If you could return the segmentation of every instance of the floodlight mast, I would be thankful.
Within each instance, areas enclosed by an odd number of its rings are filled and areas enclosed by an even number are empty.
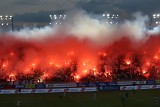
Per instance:
[[[9,15],[11,16],[7,15],[3,16],[4,15],[0,15],[0,19],[2,27],[3,26],[7,26],[11,25],[11,30],[13,31],[14,30],[13,17],[14,16]]]
[[[61,25],[64,20],[66,19],[67,15],[65,14],[56,14],[50,15],[52,14],[49,15],[51,22],[50,20],[49,25],[52,25],[52,21],[53,22],[57,25]]]
[[[119,15],[118,14],[104,13],[103,12],[102,17],[106,24],[118,24],[119,19]]]
[[[159,26],[160,24],[160,14],[158,13],[154,13],[151,18],[153,22],[152,22],[155,26]]]

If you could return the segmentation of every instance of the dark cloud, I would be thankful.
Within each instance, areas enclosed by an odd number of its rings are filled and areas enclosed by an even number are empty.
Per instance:
[[[124,0],[126,1],[122,4],[116,4],[115,6],[119,7],[118,8],[127,10],[129,12],[135,12],[139,11],[145,13],[149,13],[147,14],[152,13],[160,11],[160,5],[159,7],[160,1],[160,0]]]
[[[16,5],[36,5],[42,2],[41,0],[15,0],[14,3]]]
[[[160,1],[160,0],[90,0],[87,2],[84,1],[86,0],[83,0],[78,3],[78,5],[79,7],[84,9],[89,12],[96,12],[94,13],[103,12],[108,12],[108,11],[112,12],[116,12],[118,9],[118,13],[120,11],[125,11],[129,14],[132,14],[134,12],[141,11],[143,13],[152,13],[156,11],[160,11],[160,5],[159,7]]]
[[[54,11],[68,9],[74,7],[75,5],[79,0],[2,0],[0,3],[0,14],[9,14],[13,15],[17,14],[32,13],[38,13],[40,11]]]

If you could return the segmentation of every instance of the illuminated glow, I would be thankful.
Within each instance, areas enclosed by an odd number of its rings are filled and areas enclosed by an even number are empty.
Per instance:
[[[150,66],[150,62],[146,62],[146,65]]]
[[[143,70],[142,73],[144,74],[148,71],[145,70]]]
[[[35,67],[37,65],[34,63],[30,66]]]
[[[74,78],[74,79],[77,83],[78,81],[79,83],[80,77],[79,75],[75,75]]]
[[[52,66],[53,64],[53,62],[48,63]]]
[[[15,76],[12,72],[9,76],[10,77],[14,77]]]
[[[12,72],[9,76],[8,81],[16,81],[15,74],[13,73]]]
[[[95,71],[98,69],[94,68],[92,69]]]
[[[85,73],[89,72],[87,70],[83,70],[84,74]]]
[[[28,67],[25,71],[29,72],[29,71]]]
[[[130,65],[131,63],[131,61],[129,60],[127,60],[125,61],[127,65]]]
[[[54,65],[58,68],[62,66],[58,64]]]
[[[78,75],[76,75],[75,78],[78,79],[81,77]]]
[[[49,78],[49,74],[48,73],[44,73],[42,78],[44,79],[45,78]]]
[[[97,76],[98,74],[98,72],[96,71],[94,71],[94,76]]]
[[[14,54],[12,51],[10,55],[13,56]]]
[[[70,65],[70,61],[65,61],[65,65]]]
[[[107,53],[103,52],[99,52],[99,56],[103,56],[103,57],[107,56]]]
[[[3,67],[6,67],[8,65],[4,64],[3,63]]]
[[[85,64],[87,63],[83,62],[83,66],[87,65]]]
[[[158,59],[160,58],[156,55],[155,54],[154,59]]]

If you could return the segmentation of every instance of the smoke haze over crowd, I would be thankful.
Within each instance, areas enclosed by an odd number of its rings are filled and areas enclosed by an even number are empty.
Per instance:
[[[41,76],[45,76],[49,74],[56,74],[60,68],[70,67],[72,72],[70,75],[75,77],[76,80],[81,77],[85,77],[88,73],[92,73],[95,75],[99,75],[99,69],[97,66],[104,62],[100,61],[100,56],[107,57],[107,59],[103,65],[103,67],[107,73],[112,71],[112,67],[116,62],[118,56],[124,55],[124,60],[128,65],[136,60],[132,57],[136,54],[143,56],[140,60],[140,66],[146,70],[146,62],[154,64],[158,61],[152,61],[160,59],[160,28],[158,27],[153,28],[153,30],[149,30],[146,23],[149,20],[147,16],[144,16],[140,13],[136,13],[132,15],[136,18],[133,20],[127,20],[122,23],[115,25],[107,24],[102,21],[92,17],[94,15],[87,15],[86,11],[78,10],[72,12],[68,12],[70,18],[67,18],[65,22],[61,25],[47,26],[43,28],[36,28],[32,29],[26,28],[17,31],[6,33],[0,33],[0,66],[1,70],[0,75],[5,74],[6,78],[12,75],[27,74],[32,74],[37,68],[41,75]],[[71,67],[76,63],[76,69]],[[159,65],[155,67],[160,68]]]

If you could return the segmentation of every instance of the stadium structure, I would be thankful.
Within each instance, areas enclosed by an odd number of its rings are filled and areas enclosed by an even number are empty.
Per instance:
[[[96,19],[99,20],[107,24],[114,24],[112,25],[120,23],[119,22],[119,15],[117,14],[104,13],[102,14],[94,14],[94,17],[98,18]],[[66,18],[68,17],[67,14],[52,14],[54,15],[49,15],[50,21],[49,25],[54,25],[52,24],[60,25],[64,23],[65,21],[66,23]]]
[[[6,16],[2,15],[0,17],[0,31],[7,31],[12,30],[13,32],[13,16],[4,15]]]
[[[49,25],[53,25],[53,23],[57,25],[61,25],[64,21],[65,23],[66,15],[67,14],[52,14],[54,15],[49,15],[51,21],[50,21]]]
[[[153,14],[152,16],[153,22],[153,26],[159,26],[160,24],[160,14],[159,13],[157,14]]]
[[[119,15],[117,14],[103,13],[102,15],[103,21],[107,24],[118,24],[119,22]]]

